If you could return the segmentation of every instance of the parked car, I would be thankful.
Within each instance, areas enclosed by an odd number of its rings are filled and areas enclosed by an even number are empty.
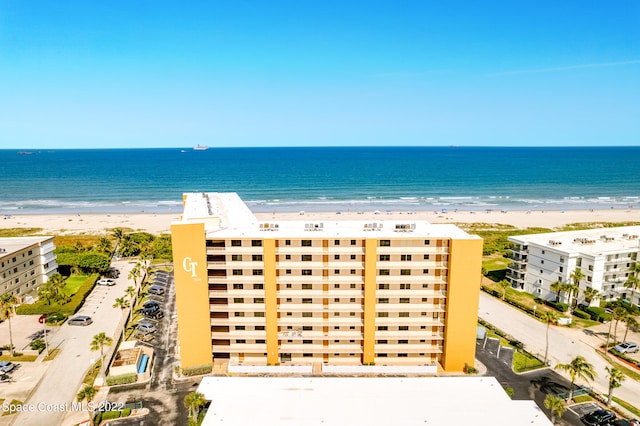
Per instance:
[[[10,376],[4,373],[0,373],[0,383],[8,382],[12,382],[13,381]]]
[[[160,319],[164,317],[164,312],[160,310],[154,311],[147,311],[143,309],[142,314],[148,318],[155,319]]]
[[[44,313],[38,318],[38,322],[42,324],[43,323],[45,323],[48,315],[48,313]]]
[[[599,409],[587,414],[580,419],[585,425],[590,426],[601,426],[606,425],[616,419],[616,415],[612,412],[607,410]]]
[[[118,278],[120,274],[120,272],[118,269],[112,267],[108,268],[105,274],[105,276],[111,278]]]
[[[154,333],[158,329],[153,324],[141,322],[136,326],[136,330],[140,331],[146,334],[150,333]]]
[[[149,287],[148,292],[150,294],[159,295],[163,295],[165,292],[164,288],[161,287],[157,285],[151,285],[153,286]]]
[[[624,342],[614,347],[615,350],[623,354],[626,353],[633,353],[638,352],[639,348],[637,344],[632,342]]]
[[[606,425],[608,426],[640,426],[640,421],[632,419],[618,419],[611,422]]]
[[[93,322],[90,316],[82,316],[82,315],[70,319],[68,320],[68,324],[72,326],[86,326],[90,325]]]
[[[153,312],[160,310],[160,306],[158,302],[152,301],[148,301],[143,304],[143,310]]]
[[[110,286],[114,286],[116,283],[113,279],[107,278],[102,278],[104,279],[99,279],[97,282],[98,285]]]
[[[9,361],[3,361],[1,362],[0,363],[0,372],[1,374],[5,374],[13,370],[16,366],[17,365]]]
[[[134,338],[140,341],[147,342],[151,341],[154,337],[153,334],[147,333],[145,333],[141,331],[137,331],[133,334],[133,338]]]

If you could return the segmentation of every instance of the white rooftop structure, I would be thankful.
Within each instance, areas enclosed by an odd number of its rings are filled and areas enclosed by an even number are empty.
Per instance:
[[[35,244],[42,243],[53,238],[52,236],[35,236],[31,237],[12,237],[0,238],[0,257],[8,256],[13,253],[23,250],[34,245]]]
[[[197,389],[212,403],[202,424],[206,426],[221,425],[247,426],[264,425],[362,425],[370,426],[407,425],[442,425],[471,424],[475,425],[544,426],[552,424],[534,401],[512,401],[494,377],[371,378],[357,377],[340,378],[276,377],[205,377]]]
[[[273,238],[299,238],[303,233],[310,238],[327,238],[340,237],[363,238],[371,237],[382,238],[386,237],[395,238],[403,236],[446,236],[452,238],[471,238],[468,234],[453,224],[431,224],[425,221],[353,220],[283,220],[259,221],[248,207],[236,193],[189,193],[184,195],[185,199],[184,211],[182,218],[182,222],[204,222],[207,234],[210,235],[215,232],[216,237],[231,238],[240,236],[249,237],[265,237],[265,232],[274,232]]]

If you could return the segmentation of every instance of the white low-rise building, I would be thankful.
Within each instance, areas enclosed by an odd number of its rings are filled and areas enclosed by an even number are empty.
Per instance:
[[[585,278],[580,282],[578,300],[584,302],[584,289],[591,288],[598,291],[601,299],[607,301],[621,298],[629,300],[633,297],[632,303],[640,305],[640,288],[632,296],[632,289],[626,285],[637,261],[640,248],[640,226],[608,228],[515,236],[508,237],[513,244],[511,256],[512,262],[506,275],[513,288],[529,292],[546,300],[555,300],[557,293],[550,289],[551,284],[557,281],[564,283],[572,283],[571,275],[579,267]],[[562,301],[566,301],[566,293],[562,293]],[[591,304],[598,303],[596,298]]]
[[[57,272],[57,263],[54,251],[55,247],[52,236],[39,236],[37,237],[22,237],[0,238],[0,296],[7,294],[13,294],[20,303],[29,302],[36,298],[38,287],[47,281],[50,276]]]

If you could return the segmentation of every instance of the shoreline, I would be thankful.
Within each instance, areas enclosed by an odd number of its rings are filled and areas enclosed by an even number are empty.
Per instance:
[[[401,221],[405,222],[425,221],[436,224],[449,224],[453,223],[468,224],[486,224],[509,225],[522,229],[532,227],[539,227],[552,229],[573,223],[609,223],[640,222],[640,209],[628,209],[570,210],[527,210],[501,211],[491,210],[478,212],[458,210],[378,211],[374,210],[364,211],[339,211],[271,212],[253,212],[257,219],[262,222],[275,221],[306,221],[310,220],[329,221],[343,220],[366,221]],[[39,228],[43,230],[38,233],[53,235],[63,235],[78,234],[101,235],[109,233],[111,229],[120,227],[158,235],[169,232],[171,223],[179,220],[181,213],[69,213],[4,215],[0,223],[0,229],[23,228]]]

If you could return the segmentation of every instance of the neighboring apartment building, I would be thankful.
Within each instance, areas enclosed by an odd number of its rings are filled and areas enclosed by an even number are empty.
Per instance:
[[[625,286],[640,251],[640,226],[609,228],[515,236],[508,238],[513,243],[511,256],[512,262],[509,267],[507,277],[513,288],[528,292],[547,300],[555,300],[556,294],[549,289],[553,282],[571,283],[571,274],[578,268],[586,276],[580,284],[579,302],[583,300],[584,288],[590,287],[598,291],[602,300],[609,301],[621,297],[627,300],[631,298],[631,289]],[[632,302],[640,305],[640,291],[636,291]],[[595,304],[599,301],[595,300],[591,304]]]
[[[184,211],[181,221],[172,224],[178,322],[178,343],[183,368],[211,363],[213,359],[228,359],[230,363],[260,365],[325,363],[334,364],[423,365],[435,362],[447,371],[462,371],[466,362],[473,366],[482,250],[482,240],[451,225],[433,225],[426,223],[375,221],[297,221],[259,222],[236,193],[191,193],[184,195]]]
[[[0,296],[10,293],[14,295],[20,303],[32,301],[36,296],[38,287],[47,281],[51,275],[57,272],[57,266],[56,257],[54,253],[55,247],[52,236],[45,236],[41,237],[24,237],[0,238]]]

